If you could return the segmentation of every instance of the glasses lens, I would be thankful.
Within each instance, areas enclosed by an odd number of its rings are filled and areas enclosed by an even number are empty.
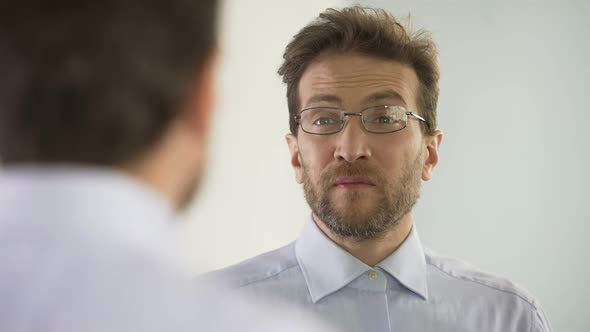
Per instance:
[[[305,110],[301,114],[301,123],[302,129],[306,132],[314,134],[328,134],[335,133],[341,130],[343,122],[343,114],[340,109],[330,108],[313,108]]]
[[[370,108],[363,111],[362,116],[362,120],[365,127],[368,131],[379,133],[393,132],[406,128],[407,118],[406,110],[400,106],[380,106],[378,107]]]

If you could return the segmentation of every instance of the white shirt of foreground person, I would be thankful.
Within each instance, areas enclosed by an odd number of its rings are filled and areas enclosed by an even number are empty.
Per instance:
[[[275,310],[263,309],[256,304],[243,302],[225,295],[215,288],[190,286],[189,279],[180,271],[176,251],[174,216],[171,208],[159,195],[127,176],[110,171],[96,169],[23,167],[0,170],[0,331],[16,332],[121,331],[330,331],[295,316],[283,316]]]

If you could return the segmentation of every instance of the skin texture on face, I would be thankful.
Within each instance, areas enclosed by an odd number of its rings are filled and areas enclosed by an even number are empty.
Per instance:
[[[438,148],[443,134],[439,132],[432,136],[422,136],[419,120],[408,118],[407,127],[401,131],[383,134],[369,133],[362,126],[360,116],[348,116],[343,130],[333,135],[312,135],[299,130],[298,136],[286,135],[291,153],[291,163],[295,171],[297,182],[304,185],[305,196],[313,212],[316,223],[336,237],[361,241],[383,238],[399,224],[404,222],[407,230],[411,227],[411,211],[418,198],[421,180],[429,180],[433,169],[438,161]],[[392,61],[363,55],[326,53],[322,55],[309,65],[299,82],[299,93],[302,109],[321,106],[336,107],[352,112],[359,112],[369,107],[384,105],[402,106],[408,110],[420,115],[417,105],[418,78],[410,66]]]

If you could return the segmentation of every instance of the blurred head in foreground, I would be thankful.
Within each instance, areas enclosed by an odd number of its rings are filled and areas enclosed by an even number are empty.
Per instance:
[[[35,165],[43,166],[68,165],[115,168],[130,174],[159,192],[178,208],[189,202],[201,176],[205,159],[210,116],[214,103],[217,0],[180,0],[164,1],[154,0],[102,1],[58,0],[52,1],[24,0],[3,2],[0,6],[0,129],[0,158],[4,166]]]

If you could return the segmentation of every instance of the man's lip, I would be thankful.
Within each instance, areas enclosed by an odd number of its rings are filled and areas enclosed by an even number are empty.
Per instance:
[[[335,183],[336,186],[343,185],[360,185],[375,186],[375,183],[370,179],[367,177],[339,177]]]

